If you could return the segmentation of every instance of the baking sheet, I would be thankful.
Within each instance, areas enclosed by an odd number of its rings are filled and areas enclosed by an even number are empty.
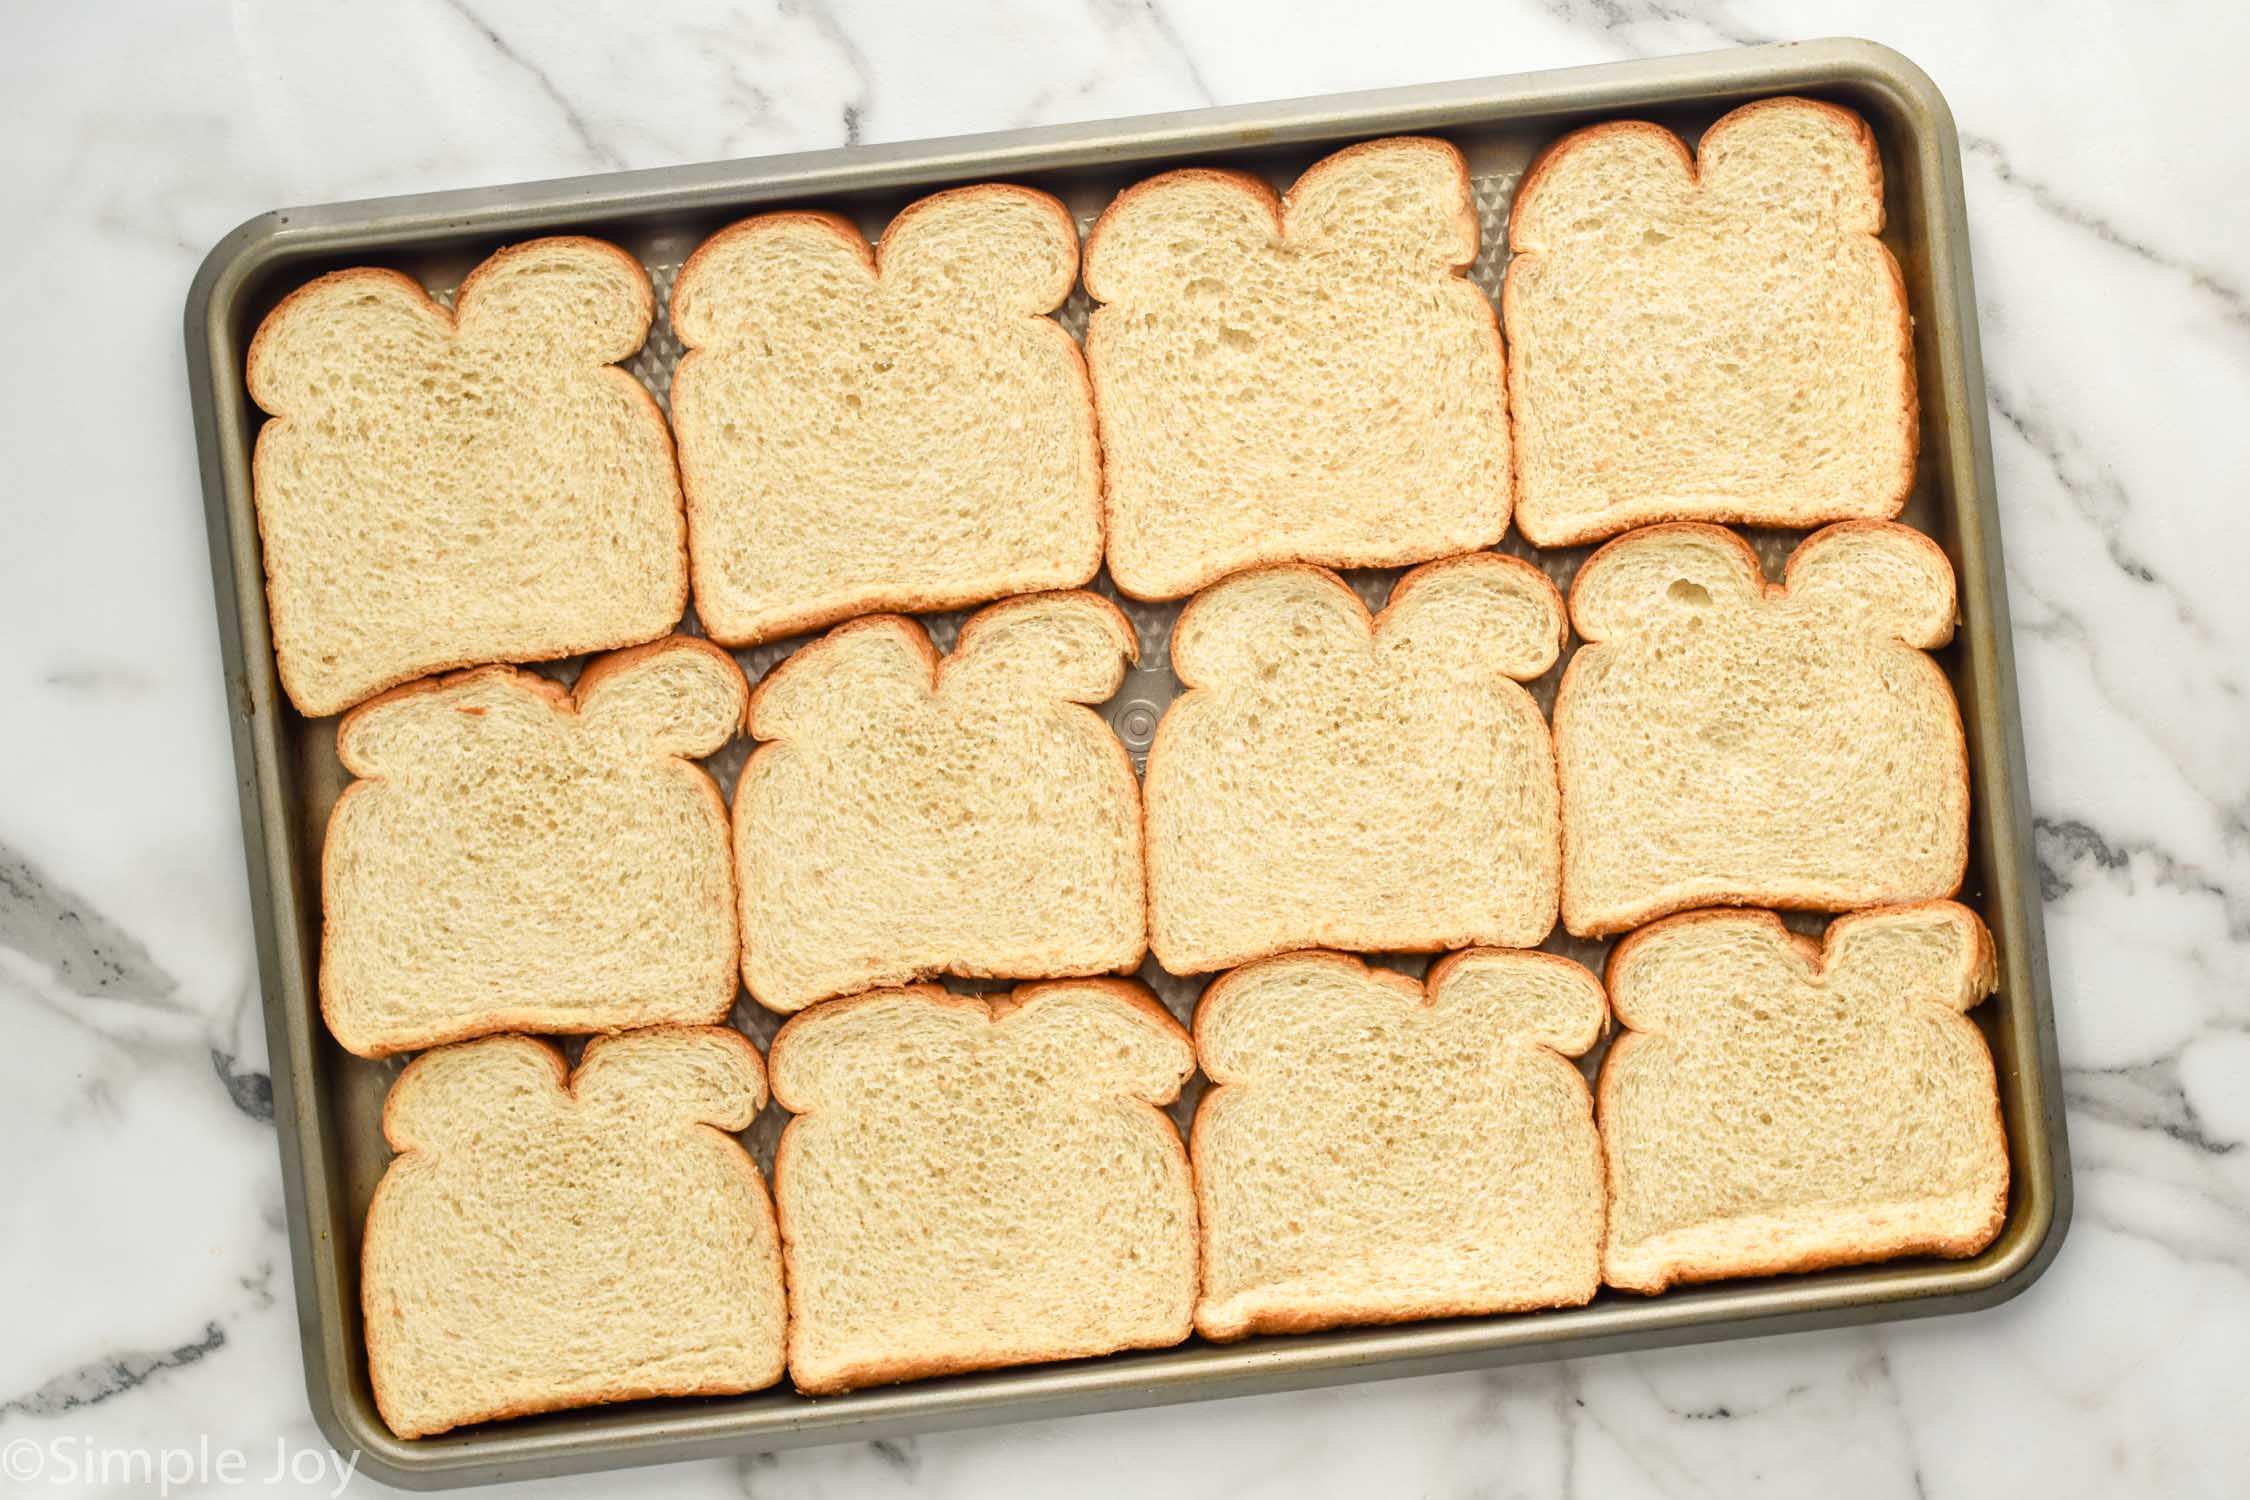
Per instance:
[[[258,931],[308,1389],[323,1431],[380,1479],[421,1488],[990,1422],[1953,1310],[2012,1296],[2046,1265],[2069,1214],[2069,1179],[2039,920],[1954,130],[1937,90],[1902,57],[1862,42],[1800,44],[1328,99],[284,212],[249,223],[214,249],[189,297],[187,336]],[[676,267],[710,230],[763,207],[812,204],[849,213],[873,239],[900,207],[938,187],[997,178],[1028,182],[1062,196],[1085,229],[1120,187],[1188,159],[1242,167],[1284,187],[1319,155],[1351,141],[1408,130],[1442,133],[1468,156],[1484,238],[1470,277],[1496,299],[1513,184],[1541,145],[1587,119],[1629,112],[1693,134],[1734,103],[1780,92],[1807,92],[1860,109],[1884,146],[1889,229],[1916,319],[1924,449],[1907,520],[1945,545],[1960,581],[1963,630],[1938,656],[1961,697],[1974,795],[1970,875],[1961,895],[1994,930],[2001,991],[1974,1015],[1993,1046],[2014,1171],[2009,1220],[1995,1246],[1967,1262],[1916,1261],[1633,1297],[1606,1291],[1585,1309],[1209,1344],[956,1378],[814,1401],[784,1388],[745,1397],[635,1403],[489,1425],[407,1444],[390,1436],[371,1405],[358,1326],[357,1237],[368,1198],[388,1159],[376,1120],[400,1061],[370,1062],[345,1055],[324,1033],[316,1005],[318,855],[328,809],[346,779],[333,754],[334,720],[306,721],[289,709],[274,676],[248,485],[249,447],[260,419],[241,391],[241,353],[263,312],[308,277],[345,264],[389,264],[443,295],[495,247],[546,232],[589,232],[614,240],[641,259],[659,288],[658,323],[630,369],[663,401],[679,348],[664,310]],[[1141,637],[1142,659],[1104,711],[1138,763],[1177,684],[1168,667],[1169,628],[1180,607],[1121,601]],[[1500,550],[1531,559],[1565,589],[1590,547],[1533,552],[1512,535]],[[1142,974],[1184,1022],[1203,981],[1166,976],[1151,960]],[[766,1168],[784,1116],[771,1106],[745,1137]],[[1557,931],[1546,946],[1598,969],[1606,946]],[[1749,533],[1770,576],[1802,534]],[[735,1021],[764,1047],[780,1020],[743,998]],[[1400,569],[1350,573],[1362,598],[1379,608]],[[750,745],[739,741],[707,764],[728,794]],[[801,641],[736,653],[754,681]],[[940,648],[949,647],[965,612],[925,617]],[[1561,664],[1529,688],[1550,711]],[[1082,334],[1087,302],[1079,290],[1060,317]],[[1792,926],[1817,932],[1825,918],[1791,916]],[[1200,1079],[1174,1110],[1184,1125]],[[540,667],[567,680],[576,661]],[[1389,960],[1418,974],[1426,959]]]

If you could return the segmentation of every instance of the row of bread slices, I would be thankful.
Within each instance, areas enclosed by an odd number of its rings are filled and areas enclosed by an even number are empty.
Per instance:
[[[474,270],[448,310],[395,271],[346,269],[297,289],[264,320],[246,356],[249,391],[271,418],[258,433],[254,486],[281,681],[301,712],[333,714],[396,682],[479,662],[545,659],[650,640],[675,626],[690,596],[711,639],[746,646],[883,610],[928,611],[1087,583],[1104,560],[1126,595],[1169,600],[1264,563],[1401,566],[1495,545],[1511,520],[1539,546],[1596,540],[1659,519],[1799,526],[1897,515],[1914,473],[1915,391],[1906,302],[1881,229],[1881,167],[1865,123],[1835,106],[1782,98],[1741,108],[1704,134],[1699,161],[1660,127],[1616,122],[1567,136],[1527,176],[1511,207],[1505,348],[1492,301],[1461,273],[1478,256],[1478,210],[1460,152],[1430,138],[1370,141],[1314,165],[1283,198],[1249,175],[1191,168],[1141,183],[1108,204],[1085,245],[1083,283],[1095,303],[1083,353],[1052,316],[1081,276],[1077,229],[1064,204],[1033,189],[985,184],[924,198],[891,221],[878,250],[835,214],[771,212],[720,231],[686,260],[671,293],[670,325],[683,348],[664,413],[616,364],[641,352],[657,310],[649,276],[618,247],[573,236],[510,246]]]
[[[774,1199],[737,1139],[767,1097],[758,1051],[733,1029],[657,1027],[593,1041],[573,1074],[551,1044],[507,1035],[433,1049],[398,1076],[383,1115],[397,1157],[379,1185],[365,1225],[363,1302],[373,1388],[384,1419],[403,1437],[526,1412],[649,1396],[756,1391],[787,1375],[808,1395],[954,1372],[1278,1331],[1582,1305],[1605,1283],[1647,1293],[1672,1283],[1855,1263],[1906,1253],[1973,1254],[2004,1218],[2008,1174],[1990,1058],[1964,1012],[1993,986],[1989,939],[1972,912],[1945,900],[1847,914],[1815,943],[1763,912],[1703,911],[1661,920],[1618,945],[1603,983],[1572,961],[1542,953],[1472,948],[1434,965],[1426,983],[1328,951],[1276,956],[1230,971],[1202,995],[1191,1037],[1137,982],[1062,980],[977,999],[916,985],[820,1004],[784,1024],[770,1051],[773,1095],[793,1113],[774,1158]],[[1209,1079],[1186,1146],[1163,1109],[1198,1063]],[[1592,1092],[1571,1060],[1602,1038],[1613,1014],[1621,1026]]]
[[[1558,688],[1553,733],[1522,683],[1550,671],[1567,639],[1564,602],[1542,572],[1513,558],[1475,553],[1408,572],[1375,616],[1334,573],[1297,565],[1241,573],[1200,595],[1178,616],[1169,650],[1185,692],[1163,711],[1140,783],[1123,742],[1092,706],[1113,698],[1138,642],[1116,607],[1083,591],[1025,596],[979,611],[943,657],[913,619],[877,615],[842,626],[789,656],[751,691],[730,654],[685,636],[595,659],[572,689],[513,667],[490,667],[397,688],[344,717],[336,747],[356,777],[333,810],[324,851],[323,1012],[346,1048],[371,1057],[500,1030],[582,1032],[723,1019],[742,981],[772,1011],[935,975],[1028,980],[1134,972],[1149,951],[1172,974],[1202,973],[1300,947],[1395,953],[1539,945],[1560,917],[1578,935],[1605,935],[1695,905],[1730,903],[1833,910],[1953,896],[1966,865],[1968,784],[1962,729],[1948,682],[1925,650],[1951,633],[1953,575],[1934,542],[1892,522],[1830,526],[1801,542],[1777,585],[1735,534],[1695,523],[1651,527],[1608,543],[1576,574],[1568,612],[1583,642]],[[755,741],[728,808],[696,758],[714,754],[745,726]]]

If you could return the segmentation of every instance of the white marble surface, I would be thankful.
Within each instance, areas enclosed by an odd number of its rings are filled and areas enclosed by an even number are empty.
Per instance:
[[[670,1468],[664,1492],[680,1496],[1047,1493],[1764,1495],[2241,1494],[2250,1479],[2250,819],[2250,138],[2239,125],[2250,21],[2229,3],[1790,6],[1647,0],[983,3],[954,11],[806,0],[665,7],[420,0],[365,6],[195,2],[20,6],[0,10],[0,262],[16,355],[0,367],[7,440],[0,551],[0,1229],[0,1447],[31,1439],[49,1467],[24,1493],[152,1488],[53,1482],[109,1453],[239,1449],[253,1482],[285,1451],[319,1452],[301,1385],[179,331],[180,300],[204,247],[241,218],[276,205],[1504,72],[1786,36],[1866,34],[1916,57],[1948,92],[1962,129],[2078,1191],[2077,1223],[2055,1269],[2018,1303],[1965,1318]],[[646,1494],[647,1477],[560,1483],[569,1495]]]

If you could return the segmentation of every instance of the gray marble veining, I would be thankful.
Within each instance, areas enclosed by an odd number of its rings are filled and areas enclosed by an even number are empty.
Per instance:
[[[258,1478],[276,1447],[318,1448],[302,1393],[226,730],[177,331],[181,296],[204,247],[268,206],[1417,82],[1815,34],[1867,34],[1917,58],[1947,91],[1961,126],[2078,1191],[2077,1225],[2053,1272],[2020,1302],[1971,1317],[685,1466],[661,1475],[673,1496],[1118,1495],[1413,1494],[1982,1496],[2241,1493],[2250,1464],[2239,1361],[2250,1332],[2250,422],[2250,136],[2236,127],[2250,16],[2217,0],[2142,8],[2063,3],[1788,6],[1776,0],[1522,0],[975,3],[907,9],[863,0],[551,8],[522,0],[429,0],[354,9],[192,0],[172,5],[17,8],[0,20],[11,327],[20,352],[0,376],[12,422],[0,593],[7,714],[0,721],[0,1124],[9,1190],[0,1196],[0,1444],[242,1448]],[[586,1496],[645,1493],[649,1478],[611,1475],[562,1487]]]

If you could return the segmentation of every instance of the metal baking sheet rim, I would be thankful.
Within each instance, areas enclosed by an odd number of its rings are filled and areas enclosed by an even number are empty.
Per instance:
[[[1906,57],[1870,42],[1827,40],[1096,123],[282,210],[247,221],[214,246],[190,286],[184,327],[269,1043],[294,1282],[312,1413],[332,1445],[362,1454],[361,1472],[402,1488],[439,1488],[972,1426],[1987,1308],[2022,1292],[2052,1261],[2070,1221],[2072,1190],[2036,876],[1955,126],[1937,86]],[[1962,589],[1966,726],[1977,794],[1971,832],[1990,871],[1983,912],[1995,935],[2014,1068],[2001,1071],[2013,1169],[2010,1215],[1996,1244],[1970,1261],[1896,1264],[1610,1300],[1551,1312],[1183,1347],[778,1404],[759,1396],[584,1409],[412,1441],[395,1438],[351,1385],[359,1350],[345,1302],[354,1245],[337,1244],[331,1198],[335,1144],[323,1131],[317,1014],[299,910],[315,897],[296,868],[278,719],[285,710],[267,640],[262,570],[249,486],[249,413],[243,388],[235,303],[260,276],[285,263],[344,252],[377,253],[454,237],[586,228],[650,213],[743,210],[779,200],[1081,166],[1150,168],[1191,155],[1515,121],[1567,123],[1622,111],[1717,103],[1792,90],[1838,93],[1871,113],[1893,153],[1911,152],[1927,317],[1919,321],[1925,466],[1941,463]]]

